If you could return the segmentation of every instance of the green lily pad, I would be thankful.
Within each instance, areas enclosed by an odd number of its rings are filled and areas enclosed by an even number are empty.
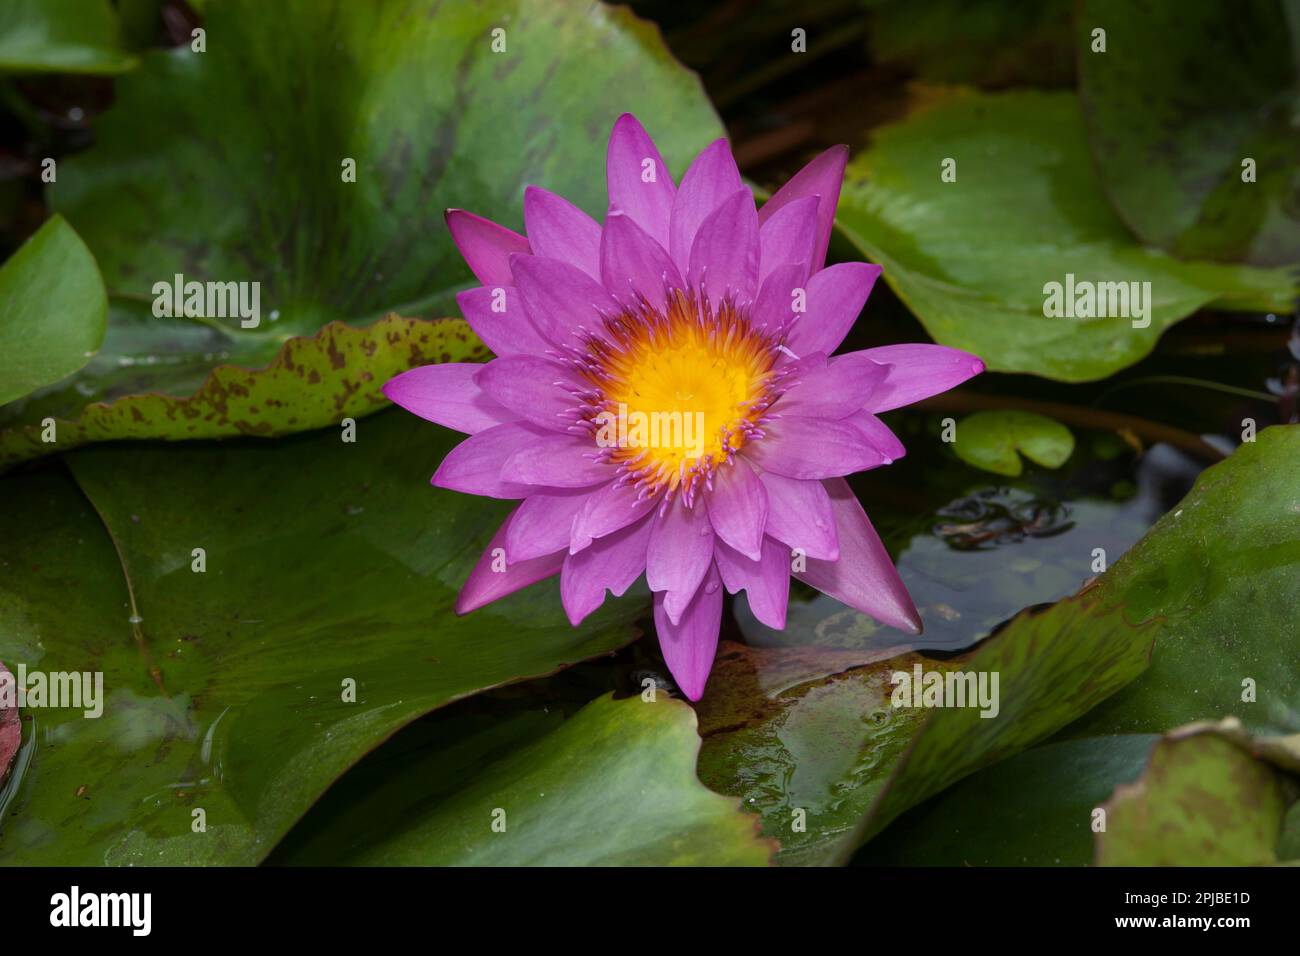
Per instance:
[[[1079,108],[1072,94],[1028,92],[995,94],[950,91],[932,94],[902,123],[874,130],[871,149],[850,162],[836,222],[867,257],[883,266],[885,278],[937,342],[978,354],[992,370],[1032,373],[1064,381],[1098,380],[1135,362],[1150,352],[1162,330],[1202,307],[1289,311],[1296,295],[1295,278],[1287,271],[1181,260],[1139,244],[1111,210],[1093,172]],[[955,182],[942,179],[944,160],[955,160]],[[1148,296],[1141,286],[1101,284],[1150,282]],[[1088,310],[1108,317],[1068,317]],[[1120,293],[1134,290],[1126,308]]]
[[[699,743],[694,712],[685,703],[661,696],[653,703],[637,697],[617,701],[607,695],[588,704],[568,720],[534,711],[505,719],[463,715],[437,723],[432,740],[414,756],[408,751],[399,765],[360,767],[308,817],[309,832],[295,832],[274,862],[291,864],[545,866],[682,865],[767,865],[775,846],[758,835],[757,816],[742,812],[737,801],[708,791],[694,775]]]
[[[997,474],[1015,477],[1021,474],[1023,467],[1020,455],[1046,468],[1058,468],[1074,453],[1074,436],[1067,427],[1044,415],[1016,410],[991,410],[978,412],[966,417],[959,423],[953,448],[958,457],[974,467]]]
[[[137,61],[123,46],[117,12],[109,0],[7,0],[0,8],[0,71],[31,73],[40,72],[107,74],[121,73],[135,66]]]
[[[79,376],[0,408],[0,467],[96,441],[157,438],[176,439],[216,438],[232,434],[274,437],[359,418],[389,404],[380,389],[389,378],[412,367],[436,362],[479,360],[489,353],[462,319],[416,320],[392,314],[361,330],[333,321],[314,335],[284,340],[266,367],[248,368],[239,363],[255,362],[261,350],[274,347],[273,341],[242,341],[222,331],[196,325],[180,326],[166,344],[164,363],[145,362],[137,376],[129,377],[127,355],[138,332],[148,353],[158,359],[162,344],[139,318],[115,307],[108,348]],[[194,390],[181,397],[159,391],[132,393],[145,381],[159,388],[163,375],[169,390]],[[84,391],[91,382],[104,385],[104,399],[86,407]],[[224,355],[232,363],[212,366],[213,355]]]
[[[96,256],[114,304],[106,348],[97,367],[59,392],[55,417],[70,423],[86,417],[95,437],[190,438],[191,417],[167,417],[155,400],[145,421],[89,408],[130,394],[190,398],[215,366],[266,367],[292,337],[313,336],[332,320],[365,327],[390,312],[424,320],[454,314],[454,293],[472,281],[442,221],[445,208],[458,206],[521,229],[523,185],[537,182],[599,215],[605,210],[604,145],[614,120],[624,111],[636,112],[676,171],[723,131],[696,78],[672,59],[655,28],[623,9],[571,0],[544,4],[497,0],[472,5],[400,0],[358,3],[347,0],[229,0],[206,10],[206,53],[187,46],[144,53],[141,68],[118,81],[115,106],[95,121],[96,145],[62,162],[48,199],[77,227]],[[203,319],[155,316],[163,285],[175,286],[178,274],[185,283],[240,283],[247,318],[214,298]],[[297,388],[275,389],[272,396],[299,428],[312,427],[320,395],[357,384],[351,365],[295,407]],[[397,353],[373,361],[376,380],[411,350],[404,340],[390,346],[374,335],[379,350]],[[5,427],[19,428],[39,422],[25,412],[6,415]],[[227,418],[223,434],[238,435],[242,415]]]
[[[0,267],[0,406],[59,380],[80,369],[100,347],[105,335],[107,304],[103,283],[94,259],[74,230],[59,216],[47,222]]]
[[[1130,621],[1162,620],[1151,668],[1137,681],[1068,730],[1070,737],[1117,733],[1158,733],[1196,720],[1236,716],[1255,734],[1286,734],[1300,729],[1300,637],[1295,628],[1300,612],[1300,426],[1276,426],[1260,431],[1255,441],[1241,445],[1228,459],[1203,472],[1191,493],[1152,528],[1150,533],[1099,579],[1089,593],[1109,607],[1122,607]]]
[[[453,700],[609,652],[629,642],[642,601],[612,602],[580,629],[568,625],[553,582],[545,582],[462,618],[452,612],[454,596],[504,513],[502,506],[428,488],[428,474],[453,443],[452,435],[397,411],[362,421],[352,444],[329,432],[271,443],[87,448],[67,458],[86,497],[57,470],[9,477],[0,498],[0,660],[33,671],[98,671],[104,674],[103,715],[95,720],[74,709],[31,709],[37,744],[0,827],[0,863],[113,864],[256,863],[344,770],[406,723]],[[207,830],[195,831],[201,809]]]
[[[1060,733],[1056,742],[981,772],[898,822],[862,853],[864,861],[915,862],[926,860],[925,845],[936,851],[935,863],[968,861],[994,865],[1013,862],[1082,864],[1092,859],[1081,832],[1091,821],[1080,813],[1102,804],[1099,790],[1135,779],[1155,733],[1205,717],[1237,716],[1256,736],[1251,746],[1282,768],[1297,759],[1294,751],[1279,750],[1278,741],[1294,740],[1300,725],[1300,667],[1294,628],[1300,596],[1300,484],[1293,465],[1300,453],[1300,426],[1267,428],[1224,462],[1204,472],[1192,492],[1086,592],[1082,598],[1158,628],[1150,667],[1143,675]],[[1057,604],[1058,609],[1077,606],[1081,597]]]
[[[1106,807],[1106,829],[1097,835],[1097,864],[1109,866],[1249,866],[1275,863],[1288,807],[1298,791],[1274,765],[1253,755],[1249,737],[1235,732],[1240,727],[1229,720],[1228,725],[1202,723],[1171,731],[1153,747],[1146,770],[1135,783],[1118,787]]]
[[[1077,20],[1080,95],[1089,138],[1102,185],[1121,218],[1144,241],[1182,257],[1251,262],[1262,265],[1300,264],[1300,121],[1300,10],[1292,0],[1258,0],[1236,4],[1182,4],[1132,3],[1125,0],[1083,0]],[[1093,52],[1092,30],[1106,30],[1106,52]]]

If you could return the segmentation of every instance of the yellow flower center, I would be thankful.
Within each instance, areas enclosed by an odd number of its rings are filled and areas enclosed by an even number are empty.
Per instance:
[[[749,440],[761,435],[762,414],[771,403],[769,394],[777,343],[773,338],[751,327],[747,313],[726,302],[715,312],[692,296],[674,292],[665,315],[648,309],[619,316],[606,324],[613,342],[595,341],[591,346],[589,378],[597,388],[596,440],[612,462],[624,466],[651,492],[680,490],[690,498],[696,482],[707,478]]]

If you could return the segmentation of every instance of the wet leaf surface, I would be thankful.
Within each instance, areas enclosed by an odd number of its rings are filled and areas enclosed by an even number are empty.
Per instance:
[[[1073,94],[1032,92],[980,94],[959,89],[924,93],[907,121],[873,130],[871,147],[851,161],[836,220],[866,257],[884,266],[884,278],[939,343],[977,353],[992,370],[1030,373],[1072,383],[1106,377],[1148,354],[1164,329],[1202,307],[1288,311],[1296,293],[1295,279],[1288,272],[1177,259],[1140,245],[1110,209],[1093,172],[1082,120]],[[1135,298],[1124,315],[1121,299],[1105,303],[1110,317],[1084,318],[1045,315],[1048,283],[1060,283],[1063,300],[1068,282],[1092,284],[1150,282],[1148,325],[1136,328]],[[955,160],[955,181],[945,182],[940,175],[947,160]]]
[[[102,718],[86,719],[79,710],[41,710],[32,717],[35,748],[0,831],[0,860],[8,863],[129,864],[256,863],[345,769],[407,722],[455,699],[615,650],[629,641],[644,602],[633,598],[609,605],[579,630],[567,624],[553,582],[544,582],[463,618],[452,613],[453,597],[506,509],[428,487],[428,474],[452,444],[452,435],[398,412],[360,422],[355,445],[329,433],[266,444],[106,447],[77,452],[69,460],[88,501],[57,471],[9,477],[0,504],[0,661],[43,671],[103,671],[106,701]],[[199,809],[205,812],[206,832],[192,830]],[[203,548],[204,572],[195,573],[195,548]],[[344,699],[354,680],[355,703]]]

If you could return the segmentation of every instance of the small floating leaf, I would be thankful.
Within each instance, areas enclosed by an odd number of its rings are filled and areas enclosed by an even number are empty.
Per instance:
[[[974,413],[958,422],[953,449],[959,458],[973,466],[993,473],[1014,477],[1021,474],[1023,466],[1020,456],[1047,468],[1059,468],[1074,451],[1075,439],[1067,427],[1044,415],[1020,410],[989,410]]]

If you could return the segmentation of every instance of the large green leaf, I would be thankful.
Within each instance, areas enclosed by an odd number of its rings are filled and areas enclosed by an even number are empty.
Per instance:
[[[991,95],[954,91],[933,95],[904,122],[874,131],[872,148],[850,164],[836,220],[865,255],[884,266],[884,277],[939,343],[977,353],[993,370],[1027,372],[1067,381],[1100,379],[1147,355],[1164,329],[1201,307],[1290,310],[1296,292],[1295,279],[1284,270],[1182,261],[1139,244],[1110,209],[1093,173],[1078,105],[1071,94],[1026,92]],[[1070,275],[1076,283],[1150,282],[1149,326],[1138,329],[1127,316],[1088,319],[1045,316],[1046,285],[1055,282],[1065,286]],[[941,179],[944,160],[956,160],[956,181]]]
[[[1089,137],[1102,185],[1121,217],[1142,240],[1184,257],[1243,260],[1265,265],[1300,264],[1300,3],[1290,0],[1241,0],[1233,4],[1136,2],[1129,0],[1083,0],[1077,21],[1080,94]],[[1106,30],[1106,52],[1093,52],[1092,30]]]
[[[110,0],[6,0],[0,7],[0,71],[116,74],[132,68],[137,61],[123,47],[118,16]]]
[[[367,325],[390,311],[425,319],[452,313],[455,293],[471,281],[442,221],[445,208],[461,206],[520,229],[524,184],[541,184],[600,216],[605,211],[603,147],[616,116],[631,110],[650,128],[670,165],[678,171],[722,129],[696,78],[671,59],[656,29],[623,9],[573,0],[542,4],[495,0],[472,5],[435,0],[285,0],[225,0],[206,9],[206,53],[186,47],[146,53],[140,69],[120,79],[115,106],[96,122],[96,146],[64,162],[48,198],[79,229],[98,259],[115,304],[107,347],[94,373],[43,399],[40,411],[77,423],[88,405],[156,391],[174,399],[188,398],[216,365],[266,366],[290,337],[313,335],[331,320]],[[238,317],[157,318],[155,283],[173,283],[178,273],[187,282],[258,282],[260,324],[246,329]],[[87,410],[86,426],[64,429],[68,437],[187,437],[190,418],[167,415],[163,402],[150,402],[126,415]],[[419,359],[403,340],[390,345],[377,336],[377,349],[394,354],[375,364],[375,377],[399,358]],[[336,390],[357,382],[351,365],[321,387]],[[289,418],[299,390],[291,387],[273,390]],[[9,428],[34,423],[27,412],[6,415]],[[6,449],[32,453],[29,441],[7,440]],[[312,427],[315,416],[301,414],[293,427]],[[343,181],[348,160],[355,161],[355,182]],[[467,358],[469,351],[446,346],[452,358]],[[233,416],[223,433],[240,433]]]
[[[47,222],[0,267],[0,405],[64,378],[85,365],[104,340],[107,306],[104,286],[94,259],[74,230],[58,215]]]
[[[1072,737],[1114,733],[1156,733],[1197,720],[1236,715],[1255,734],[1296,732],[1300,697],[1300,575],[1300,426],[1276,426],[1259,432],[1256,441],[1243,444],[1227,460],[1203,472],[1192,492],[1099,580],[1089,594],[1109,607],[1121,607],[1131,621],[1162,619],[1151,668],[1143,677],[1069,730]]]
[[[502,514],[502,507],[427,487],[428,472],[452,444],[450,434],[394,412],[361,422],[353,444],[332,433],[262,445],[192,445],[182,449],[105,447],[77,452],[68,459],[89,503],[55,471],[6,479],[0,501],[0,661],[43,671],[103,671],[106,702],[102,718],[86,720],[79,711],[33,710],[37,745],[0,832],[0,861],[10,863],[256,863],[344,770],[414,717],[485,688],[543,674],[624,645],[642,603],[631,599],[608,606],[580,630],[569,627],[551,581],[461,618],[452,613],[454,595]],[[193,810],[206,811],[206,833],[191,830]],[[205,572],[194,572],[195,548],[204,548]],[[356,681],[355,703],[344,700],[348,680]]]
[[[505,719],[466,715],[436,723],[432,737],[420,750],[403,754],[399,765],[359,767],[329,794],[275,860],[282,863],[388,865],[767,865],[775,845],[757,835],[757,817],[741,812],[738,801],[707,791],[694,775],[699,745],[694,712],[684,703],[660,696],[653,702],[637,697],[617,701],[607,695],[590,703],[567,721],[536,711]]]
[[[1013,856],[1034,864],[1085,863],[1093,856],[1084,839],[1090,822],[1086,815],[1114,786],[1136,778],[1156,733],[1204,717],[1237,716],[1257,734],[1294,734],[1300,730],[1300,651],[1294,625],[1300,605],[1300,480],[1294,465],[1300,455],[1300,426],[1268,428],[1224,462],[1204,472],[1193,491],[1085,593],[1086,600],[1158,627],[1151,666],[1142,676],[1062,732],[1060,741],[984,771],[903,820],[863,854],[866,860],[902,862],[929,860],[924,847],[935,851],[933,862],[1009,863]],[[1058,604],[1057,611],[1072,614],[1078,598]],[[1081,615],[1066,624],[1073,629],[1084,623]]]

